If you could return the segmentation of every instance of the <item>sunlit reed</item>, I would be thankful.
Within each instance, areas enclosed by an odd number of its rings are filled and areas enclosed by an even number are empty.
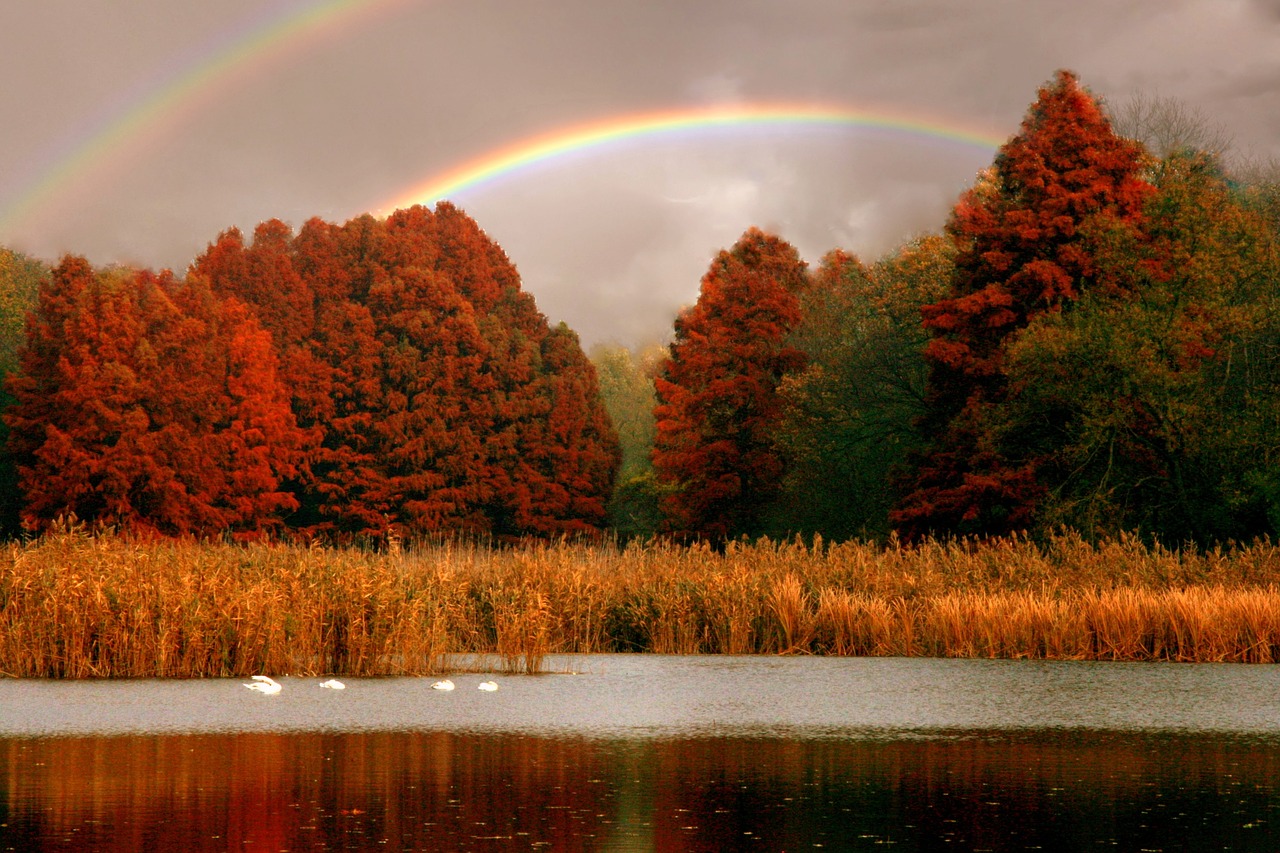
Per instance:
[[[653,542],[625,546],[564,541],[508,547],[462,542],[404,543],[394,549],[305,547],[276,544],[240,545],[138,540],[116,535],[91,535],[73,528],[27,543],[9,543],[0,560],[0,672],[15,676],[90,677],[199,677],[272,673],[359,675],[428,674],[454,667],[460,656],[480,656],[511,672],[538,672],[551,654],[630,651],[669,653],[888,655],[1062,659],[1272,662],[1280,658],[1280,549],[1266,542],[1205,553],[1150,547],[1130,538],[1093,545],[1070,535],[1039,544],[1028,541],[930,543],[917,547],[855,543],[735,543],[722,550]]]

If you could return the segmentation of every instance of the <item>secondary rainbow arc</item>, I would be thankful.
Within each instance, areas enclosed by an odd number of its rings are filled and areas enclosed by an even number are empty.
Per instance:
[[[125,108],[80,133],[82,137],[65,146],[67,152],[28,181],[13,201],[0,210],[0,234],[38,212],[42,206],[74,189],[75,182],[130,146],[150,138],[165,119],[215,91],[225,81],[263,61],[355,19],[405,2],[405,0],[321,0],[275,12],[268,10],[251,22],[249,28],[211,47],[176,73],[169,73],[147,86]]]
[[[432,204],[531,167],[576,153],[629,140],[672,135],[690,131],[761,127],[815,128],[826,127],[883,131],[970,147],[989,153],[1006,141],[991,132],[950,122],[823,103],[756,103],[694,107],[621,114],[563,127],[521,139],[492,150],[433,175],[373,208],[382,213],[418,204]]]

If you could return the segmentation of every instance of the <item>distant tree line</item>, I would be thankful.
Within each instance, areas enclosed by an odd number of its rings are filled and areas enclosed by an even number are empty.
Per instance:
[[[0,366],[5,376],[0,518],[9,532],[43,529],[61,515],[168,534],[300,534],[340,538],[451,532],[509,537],[599,532],[721,542],[745,536],[852,538],[994,537],[1071,529],[1093,539],[1131,532],[1152,541],[1208,544],[1280,534],[1280,191],[1273,168],[1226,169],[1221,136],[1174,103],[1138,98],[1114,120],[1070,71],[1042,86],[1021,127],[957,202],[942,233],[919,236],[873,264],[836,249],[811,270],[787,241],[753,227],[711,262],[696,302],[676,319],[670,344],[640,351],[599,345],[587,359],[569,328],[548,326],[500,249],[449,203],[335,225],[312,219],[296,235],[280,221],[262,223],[249,242],[235,229],[222,234],[179,280],[167,273],[93,268],[71,256],[52,269],[10,252],[0,253]]]

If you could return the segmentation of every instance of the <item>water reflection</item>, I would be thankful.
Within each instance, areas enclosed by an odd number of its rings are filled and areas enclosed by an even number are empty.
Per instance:
[[[803,741],[731,738],[607,740],[412,732],[349,734],[249,734],[8,740],[2,744],[0,773],[6,787],[0,841],[5,849],[38,851],[235,850],[585,850],[878,849],[892,841],[897,849],[1084,850],[1100,844],[1133,850],[1275,850],[1280,839],[1275,828],[1280,751],[1274,743],[1232,738],[1092,734],[1050,738],[983,733],[916,739]]]
[[[1040,664],[979,661],[856,661],[646,657],[578,662],[585,675],[506,678],[496,694],[475,690],[482,676],[457,676],[458,690],[442,695],[425,679],[352,680],[341,694],[318,688],[318,679],[287,679],[279,697],[255,696],[238,682],[0,682],[0,851],[557,850],[634,851],[843,849],[848,850],[1280,850],[1280,724],[1274,667]]]

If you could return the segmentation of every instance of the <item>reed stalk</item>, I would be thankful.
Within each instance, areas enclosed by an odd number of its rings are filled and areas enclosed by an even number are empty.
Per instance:
[[[8,543],[0,554],[0,671],[8,675],[75,678],[241,676],[259,672],[367,676],[439,673],[460,655],[494,656],[508,672],[538,672],[552,654],[633,651],[672,653],[887,655],[1067,659],[1273,662],[1280,658],[1280,551],[1268,541],[1205,553],[1149,547],[1130,537],[1092,544],[1067,534],[1040,544],[1018,539],[990,543],[928,542],[916,547],[854,543],[732,543],[721,551],[656,542],[621,545],[563,541],[499,547],[461,541],[403,542],[382,551],[264,544],[241,545],[139,540],[67,528],[28,543]]]

